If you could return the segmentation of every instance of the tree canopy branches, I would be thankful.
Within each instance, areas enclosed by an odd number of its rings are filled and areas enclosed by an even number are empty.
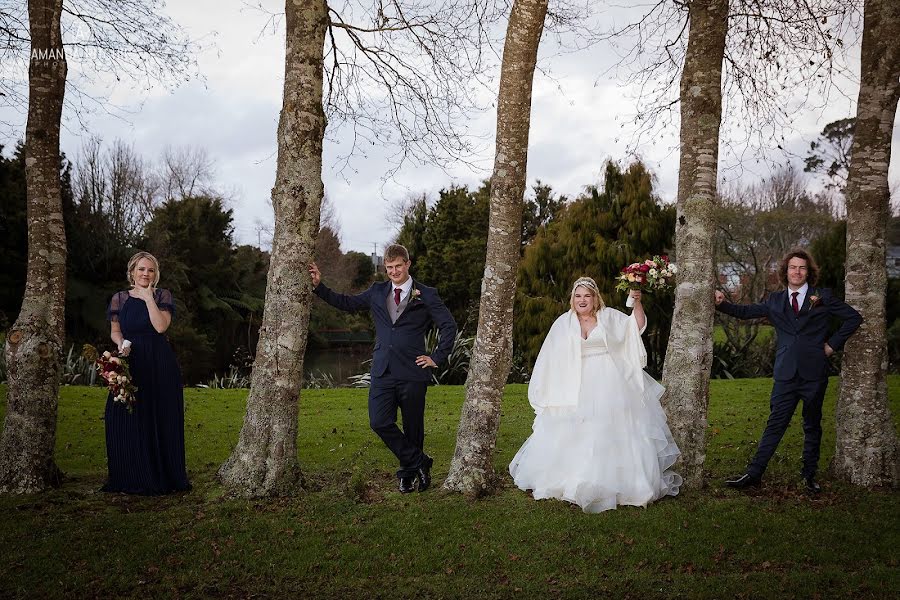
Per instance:
[[[65,114],[72,114],[82,124],[86,113],[98,110],[110,110],[109,91],[123,81],[135,84],[146,91],[158,84],[173,87],[197,75],[196,55],[201,44],[192,38],[163,11],[163,0],[64,0],[61,22],[63,43],[69,68],[65,104]],[[13,0],[1,0],[0,8],[0,109],[8,108],[12,114],[24,114],[27,104],[27,77],[31,43],[24,3]],[[0,125],[9,129],[18,128],[14,123],[0,121]]]
[[[733,148],[751,147],[757,150],[774,146],[783,149],[785,134],[802,108],[823,108],[835,93],[846,95],[843,83],[857,79],[847,60],[846,49],[853,44],[860,31],[860,12],[857,0],[812,0],[801,2],[786,0],[732,0],[729,4],[728,28],[723,67],[723,129],[730,134],[722,140]],[[678,82],[686,51],[688,25],[687,1],[658,0],[638,18],[609,32],[606,36],[622,54],[617,67],[622,70],[625,82],[637,88],[635,118],[638,128],[634,145],[638,145],[643,136],[670,126],[678,119],[675,108],[679,103]]]
[[[444,165],[454,161],[469,162],[473,149],[473,138],[467,134],[464,123],[467,117],[482,107],[483,100],[477,94],[478,85],[487,85],[486,73],[491,65],[491,27],[502,15],[506,2],[454,0],[427,3],[416,0],[388,0],[371,5],[350,1],[329,8],[329,30],[326,38],[324,108],[332,125],[348,124],[355,133],[351,146],[341,158],[344,162],[355,152],[366,153],[364,144],[397,147],[394,158],[399,166],[408,160]]]

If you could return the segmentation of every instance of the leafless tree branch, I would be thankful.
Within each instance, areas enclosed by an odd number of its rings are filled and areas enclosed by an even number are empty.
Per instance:
[[[791,130],[796,116],[806,109],[823,109],[835,94],[846,95],[843,83],[855,79],[846,52],[859,34],[861,21],[860,0],[732,0],[730,4],[729,25],[724,62],[723,93],[723,132],[729,132],[722,142],[739,154],[751,146],[756,151],[776,147],[784,149],[785,133]],[[678,119],[679,92],[678,81],[686,47],[688,25],[686,2],[674,0],[658,0],[645,9],[640,18],[623,26],[611,28],[605,35],[620,55],[616,70],[625,83],[635,87],[637,104],[633,119],[637,129],[631,145],[637,147],[645,137],[673,125]]]
[[[325,53],[325,110],[333,127],[345,125],[353,128],[353,142],[339,159],[346,166],[351,154],[365,155],[366,145],[385,146],[398,149],[393,157],[396,168],[408,161],[446,165],[452,162],[469,162],[474,151],[474,138],[465,131],[466,118],[484,106],[477,95],[478,85],[488,85],[485,76],[491,66],[487,50],[497,41],[492,38],[491,27],[503,17],[507,2],[456,0],[429,2],[411,0],[384,0],[372,5],[349,1],[330,6],[330,24]]]
[[[163,12],[163,0],[64,0],[62,20],[63,40],[69,71],[64,112],[83,126],[86,114],[100,110],[112,113],[117,108],[109,102],[109,91],[123,81],[147,90],[156,85],[174,87],[197,76],[196,56],[202,42],[192,39]],[[8,108],[10,113],[24,115],[27,104],[27,68],[31,41],[24,15],[24,3],[13,0],[3,0],[0,11],[0,108]],[[8,128],[13,123],[1,123]]]

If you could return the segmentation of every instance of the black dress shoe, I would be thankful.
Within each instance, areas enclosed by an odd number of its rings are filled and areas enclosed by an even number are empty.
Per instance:
[[[817,494],[821,492],[821,488],[819,484],[815,480],[815,476],[804,476],[804,483],[806,491],[811,494]]]
[[[761,479],[759,476],[755,476],[748,473],[741,474],[742,475],[725,480],[725,484],[729,487],[739,489],[743,489],[751,487],[757,487],[761,484]]]
[[[415,489],[415,484],[416,476],[403,476],[399,478],[399,491],[404,494],[413,492]]]
[[[418,470],[418,491],[422,492],[428,489],[431,483],[431,478],[430,471],[433,464],[433,459],[425,454],[421,465]]]

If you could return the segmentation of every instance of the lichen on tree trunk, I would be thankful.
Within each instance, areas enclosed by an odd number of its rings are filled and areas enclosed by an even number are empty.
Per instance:
[[[682,453],[677,469],[684,478],[686,485],[699,488],[703,485],[702,468],[705,457],[705,437],[712,356],[714,269],[713,241],[714,237],[719,135],[722,110],[722,66],[727,28],[728,0],[692,0],[689,4],[690,30],[680,89],[681,117],[680,161],[676,229],[676,256],[678,271],[674,313],[663,373],[663,383],[667,390],[662,400],[676,442]]]
[[[323,187],[321,176],[325,118],[322,105],[324,40],[327,26],[327,4],[322,0],[303,1],[286,0],[286,39],[284,97],[278,131],[278,163],[272,197],[275,214],[275,230],[267,283],[265,305],[245,418],[237,445],[229,458],[219,469],[219,477],[230,492],[249,497],[292,494],[303,484],[297,456],[298,406],[312,295],[306,267],[313,259],[315,241],[319,226]]]
[[[8,374],[7,410],[0,440],[0,491],[12,493],[30,493],[42,491],[58,483],[61,475],[54,461],[54,452],[61,359],[65,333],[64,315],[67,248],[63,219],[59,167],[60,154],[59,139],[67,69],[61,34],[62,0],[29,0],[28,8],[32,52],[29,67],[29,99],[25,146],[28,238],[28,260],[26,286],[21,310],[6,339],[5,349]]]
[[[847,187],[847,224],[846,301],[862,314],[864,321],[860,329],[847,342],[842,360],[841,387],[836,409],[836,449],[831,468],[835,475],[854,484],[867,487],[900,485],[900,459],[897,439],[888,402],[886,378],[887,364],[885,299],[887,286],[885,233],[889,215],[888,173],[893,129],[900,91],[900,7],[895,0],[866,0],[861,58],[861,77],[856,122]]]
[[[476,496],[490,492],[496,483],[493,459],[500,419],[502,397],[512,360],[513,303],[520,248],[534,69],[548,5],[547,0],[516,0],[512,8],[504,47],[498,103],[495,160],[491,184],[489,227],[485,265],[475,346],[466,385],[466,396],[462,411],[455,452],[444,488],[450,490]]]

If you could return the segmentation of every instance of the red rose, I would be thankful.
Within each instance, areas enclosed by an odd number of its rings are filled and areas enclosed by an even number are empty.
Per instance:
[[[650,268],[648,265],[644,264],[645,265],[640,265],[640,271],[644,273],[648,272]]]

